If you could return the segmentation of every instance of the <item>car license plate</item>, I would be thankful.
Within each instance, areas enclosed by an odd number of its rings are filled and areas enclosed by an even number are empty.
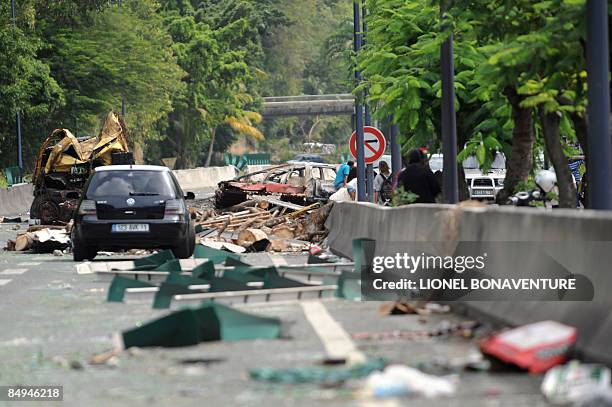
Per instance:
[[[473,195],[477,196],[490,195],[494,195],[494,190],[490,189],[474,189],[473,191]]]
[[[149,232],[149,224],[113,224],[112,227],[112,232],[117,233],[142,232]]]

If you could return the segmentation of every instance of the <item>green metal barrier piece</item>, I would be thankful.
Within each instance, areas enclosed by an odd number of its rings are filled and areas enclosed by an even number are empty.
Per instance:
[[[293,384],[300,383],[320,383],[335,384],[352,379],[357,379],[365,377],[376,371],[382,371],[387,363],[382,359],[375,359],[362,364],[350,366],[310,366],[298,368],[281,369],[269,368],[258,368],[249,370],[249,375],[251,379],[259,381],[265,381],[279,383],[289,383]]]
[[[310,286],[309,284],[305,284],[298,281],[283,277],[282,277],[275,273],[268,273],[264,280],[264,284],[263,288],[266,289],[282,288],[303,287]]]
[[[279,319],[256,316],[238,311],[220,304],[206,303],[197,308],[180,310],[136,328],[124,331],[122,335],[125,348],[136,346],[141,347],[157,346],[170,347],[188,346],[207,341],[225,340],[230,341],[254,339],[271,339],[278,338],[281,333],[281,323]]]
[[[336,297],[342,298],[350,300],[359,301],[362,299],[361,286],[361,274],[356,272],[343,271],[338,278],[337,283]],[[325,285],[325,278],[324,283]]]
[[[148,267],[152,265],[158,267],[170,260],[174,260],[175,256],[171,250],[164,250],[149,256],[141,258],[134,260],[135,270],[141,267]]]
[[[253,266],[249,264],[242,261],[237,257],[227,257],[225,260],[225,266],[242,267],[251,267]]]
[[[230,165],[235,166],[239,171],[247,165],[247,158],[243,156],[239,156],[228,153],[224,153],[224,160],[226,165]]]
[[[192,269],[191,273],[192,277],[197,278],[202,278],[206,279],[209,276],[214,275],[215,267],[214,269],[214,264],[213,262],[209,260],[199,265]]]
[[[194,258],[207,258],[215,264],[221,264],[225,262],[227,258],[230,258],[238,260],[239,256],[233,253],[222,250],[215,249],[210,247],[199,244],[196,247],[194,251]]]
[[[124,298],[126,289],[130,288],[149,287],[154,287],[154,285],[149,283],[138,280],[116,276],[115,276],[112,281],[109,287],[107,299],[108,302],[122,302]]]
[[[246,160],[246,164],[251,165],[265,165],[270,164],[270,160],[271,156],[270,153],[248,153],[250,154],[246,154],[242,157]]]
[[[8,186],[10,186],[24,182],[23,181],[23,173],[22,169],[18,166],[10,166],[12,167],[8,167],[4,170],[7,180]]]
[[[188,287],[192,285],[203,285],[207,284],[210,285],[210,281],[204,279],[181,275],[180,273],[171,273],[160,286],[159,290],[155,295],[153,306],[154,309],[166,309],[170,307],[174,295],[181,294],[198,293],[203,291],[200,290],[193,290]]]
[[[247,285],[247,283],[239,281],[221,277],[216,277],[211,279],[211,287],[209,291],[210,292],[238,291],[241,291],[257,289],[258,288]]]
[[[153,270],[155,271],[164,271],[173,273],[177,273],[182,271],[182,268],[179,259],[173,259],[175,260],[171,260],[167,261],[158,267]]]

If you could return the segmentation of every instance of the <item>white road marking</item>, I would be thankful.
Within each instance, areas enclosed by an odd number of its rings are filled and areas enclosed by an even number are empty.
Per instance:
[[[366,362],[366,357],[354,344],[347,333],[337,321],[330,315],[322,302],[318,301],[305,301],[300,303],[304,312],[306,317],[319,337],[325,348],[330,358],[346,358],[349,364],[356,364]],[[359,401],[360,407],[399,407],[401,403],[396,399],[373,399],[371,395],[364,393]]]
[[[0,286],[3,286],[11,282],[13,280],[9,279],[0,279]]]
[[[21,268],[17,269],[7,269],[0,271],[0,274],[5,275],[19,275],[24,273],[28,271],[29,270],[25,268]]]
[[[41,264],[41,262],[21,262],[23,263],[18,263],[19,266],[37,266]]]
[[[300,302],[306,317],[319,337],[325,348],[330,358],[346,358],[349,363],[363,363],[366,359],[365,355],[359,351],[345,330],[331,316],[328,312],[323,303],[316,301]]]

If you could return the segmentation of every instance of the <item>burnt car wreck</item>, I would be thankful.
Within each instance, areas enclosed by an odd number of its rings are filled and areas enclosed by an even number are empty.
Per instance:
[[[241,203],[248,200],[252,196],[262,195],[273,196],[283,201],[301,205],[307,205],[317,202],[326,202],[330,195],[334,193],[334,181],[336,173],[335,165],[318,163],[305,163],[303,164],[286,164],[272,167],[268,169],[240,176],[232,180],[220,182],[215,194],[215,201],[217,208],[227,208]]]
[[[46,225],[67,223],[72,217],[77,204],[81,196],[83,187],[94,167],[113,164],[131,164],[133,160],[128,148],[127,130],[123,121],[119,115],[110,112],[105,118],[98,136],[89,138],[77,138],[67,129],[56,129],[46,139],[39,151],[33,177],[34,191],[34,198],[30,210],[30,217]]]

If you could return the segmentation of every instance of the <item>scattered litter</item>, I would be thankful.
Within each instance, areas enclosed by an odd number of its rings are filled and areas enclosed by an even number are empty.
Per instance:
[[[61,251],[67,249],[70,243],[70,236],[69,238],[71,224],[64,226],[49,226],[33,225],[29,226],[26,232],[18,234],[15,239],[7,242],[6,250],[15,251],[24,251],[32,249],[36,252],[41,253],[51,253],[57,250]],[[18,230],[20,225],[15,225]]]
[[[64,256],[64,254],[61,250],[55,249],[57,250],[54,250],[52,254],[54,255],[52,256]]]
[[[415,314],[425,316],[433,314],[444,314],[450,312],[450,307],[447,305],[443,305],[436,303],[424,302],[396,301],[395,302],[385,303],[379,307],[379,313],[382,315],[392,315]]]
[[[379,340],[400,339],[423,340],[428,340],[435,337],[447,336],[453,334],[458,334],[463,337],[467,336],[464,332],[473,330],[481,325],[477,322],[472,321],[460,322],[456,322],[452,323],[448,321],[441,321],[441,323],[435,328],[428,330],[397,330],[378,332],[359,332],[352,334],[352,338],[356,340]]]
[[[449,358],[441,356],[434,356],[431,360],[417,365],[418,368],[428,373],[445,373],[467,371],[487,371],[491,369],[491,364],[489,360],[485,359],[481,352],[476,349],[472,349],[464,356]]]
[[[606,390],[610,391],[611,372],[609,368],[598,364],[583,364],[575,360],[564,365],[554,367],[547,372],[541,386],[541,390],[549,402],[556,404],[563,404],[576,403],[581,400],[592,394]]]
[[[459,380],[457,375],[453,375],[441,377],[431,375],[424,373],[417,369],[401,365],[390,365],[385,368],[383,372],[377,372],[373,373],[368,377],[366,385],[369,393],[374,397],[379,398],[406,396],[414,395],[430,398],[453,395],[456,391],[457,385]]]
[[[179,361],[180,364],[187,365],[202,365],[207,366],[215,364],[218,364],[226,361],[226,359],[222,358],[190,358],[186,359],[183,359]]]
[[[574,327],[569,326],[553,321],[543,321],[512,329],[493,335],[481,341],[480,348],[483,353],[497,358],[506,363],[513,364],[527,370],[531,373],[536,374],[544,372],[556,365],[563,363],[576,341],[577,331]]]
[[[10,217],[6,216],[8,217],[0,217],[0,223],[20,223],[22,222],[22,218],[20,216],[16,217]]]
[[[351,366],[308,366],[304,367],[283,369],[267,368],[257,368],[249,370],[249,375],[251,379],[259,381],[265,381],[279,383],[289,383],[293,384],[300,383],[310,383],[329,384],[343,382],[352,379],[357,379],[365,377],[375,372],[383,369],[386,363],[383,359],[375,359],[365,363]]]

